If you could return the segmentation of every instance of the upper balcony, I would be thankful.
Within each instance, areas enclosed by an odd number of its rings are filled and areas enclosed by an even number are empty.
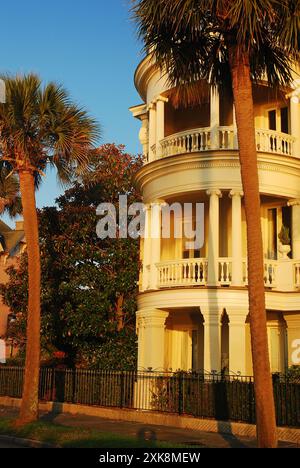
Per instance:
[[[160,141],[161,150],[158,156],[156,144],[151,147],[151,151],[154,160],[170,156],[181,154],[197,152],[202,152],[214,150],[238,150],[236,127],[232,126],[219,126],[217,130],[216,144],[214,144],[212,131],[210,127],[198,128],[184,131],[173,134]],[[295,146],[296,138],[291,135],[272,130],[256,129],[257,152],[271,153],[288,156],[296,156]]]
[[[171,92],[166,77],[162,77],[153,64],[148,60],[143,61],[136,73],[136,85],[145,103],[131,108],[132,115],[141,120],[142,126],[139,136],[145,158],[145,164],[167,157],[189,153],[200,153],[212,151],[231,151],[238,150],[238,144],[235,111],[232,95],[225,89],[215,89],[201,83],[201,91],[203,96],[201,104],[190,107],[175,107],[171,98]],[[263,83],[253,85],[253,94],[257,149],[258,152],[300,158],[300,107],[299,103],[300,89],[295,81],[295,89],[276,91],[271,89]]]

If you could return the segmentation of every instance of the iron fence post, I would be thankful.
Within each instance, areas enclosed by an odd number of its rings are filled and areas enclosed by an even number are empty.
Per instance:
[[[120,408],[123,408],[124,392],[124,373],[125,372],[121,371],[120,378]]]
[[[183,391],[184,377],[182,372],[180,372],[178,378],[178,413],[179,415],[183,414]]]
[[[55,392],[56,394],[55,389],[55,369],[53,366],[51,376],[51,390],[50,401],[55,401]]]

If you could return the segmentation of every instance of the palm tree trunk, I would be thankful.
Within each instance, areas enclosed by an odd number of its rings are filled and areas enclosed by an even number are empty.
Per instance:
[[[32,171],[19,171],[20,184],[20,188],[22,200],[24,221],[24,228],[27,247],[28,263],[29,291],[27,325],[26,360],[25,365],[25,376],[20,413],[17,424],[22,425],[37,420],[38,416],[38,398],[39,378],[40,356],[40,257],[38,227],[38,223],[35,199],[35,189],[34,176]]]
[[[233,91],[236,114],[242,182],[244,193],[244,198],[247,227],[248,269],[250,323],[253,365],[256,405],[257,437],[259,447],[270,448],[277,448],[277,436],[273,390],[269,357],[267,330],[267,322],[265,302],[264,270],[262,232],[260,214],[261,210],[260,201],[255,128],[254,123],[254,115],[252,86],[248,54],[241,54],[235,45],[234,45],[229,47],[229,59],[231,70]]]

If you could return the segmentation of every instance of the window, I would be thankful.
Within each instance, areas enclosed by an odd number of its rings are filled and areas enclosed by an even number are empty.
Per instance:
[[[281,125],[281,132],[284,133],[288,134],[289,133],[288,108],[286,107],[280,109]]]
[[[268,258],[271,259],[277,259],[277,209],[275,208],[271,208],[273,209],[268,209]]]
[[[272,130],[276,131],[276,110],[272,110],[268,112],[269,125],[269,129]]]

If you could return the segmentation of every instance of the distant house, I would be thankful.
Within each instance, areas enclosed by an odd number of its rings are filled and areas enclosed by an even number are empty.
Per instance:
[[[0,220],[0,283],[5,283],[8,279],[6,272],[6,269],[10,266],[16,264],[20,256],[24,251],[26,247],[25,236],[23,228],[23,221],[17,221],[14,229],[10,228],[7,224]],[[2,302],[2,298],[0,296],[0,339],[4,338],[6,333],[8,321],[10,313],[10,309]],[[8,355],[10,352],[10,347],[8,343],[7,350]]]

